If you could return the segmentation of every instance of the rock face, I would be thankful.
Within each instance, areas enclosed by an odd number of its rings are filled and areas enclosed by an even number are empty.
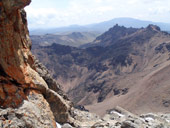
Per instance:
[[[34,65],[35,67],[37,72],[44,80],[47,84],[49,89],[48,89],[46,94],[44,94],[46,98],[46,99],[50,105],[52,111],[55,117],[55,120],[60,123],[64,123],[67,122],[73,123],[73,120],[71,116],[70,117],[70,112],[72,107],[72,103],[70,102],[68,98],[65,94],[61,89],[59,84],[53,79],[49,73],[49,71],[37,60],[36,59]]]
[[[41,73],[42,67],[41,71],[30,51],[31,46],[31,42],[29,36],[27,25],[26,13],[23,9],[25,6],[30,4],[31,0],[1,0],[0,3],[0,66],[0,128],[17,128],[21,127],[34,128],[56,128],[56,121],[62,123],[71,122],[71,118],[69,112],[71,106],[69,101],[65,100],[66,96],[63,95],[58,87],[57,83],[49,76],[45,73]],[[60,92],[61,96],[56,92]]]
[[[1,78],[1,100],[1,106],[4,107],[16,107],[22,103],[24,99],[26,99],[25,95],[23,95],[24,93],[24,88],[20,87],[21,85],[27,87],[32,87],[36,85],[31,84],[31,78],[28,74],[28,71],[31,70],[31,65],[32,67],[33,62],[29,47],[31,43],[28,36],[28,31],[26,28],[26,20],[24,16],[25,11],[21,10],[18,10],[29,4],[30,2],[29,0],[22,2],[17,1],[13,2],[7,1],[3,0],[5,1],[1,1],[1,5],[0,26],[0,47],[1,51],[0,56],[0,63],[1,71],[4,74],[0,76],[3,77],[7,76],[14,81],[19,85],[17,86],[18,85],[13,86],[12,83],[9,83],[9,80],[2,80],[4,78]],[[17,91],[20,95],[20,97],[15,95]],[[10,98],[10,94],[11,95],[15,96],[15,98]],[[10,86],[11,89],[5,89],[9,87],[6,86]],[[12,100],[17,100],[17,102]],[[19,89],[19,87],[21,88],[23,89]]]

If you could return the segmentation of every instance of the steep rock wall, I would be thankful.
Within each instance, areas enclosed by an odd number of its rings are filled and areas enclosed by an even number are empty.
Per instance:
[[[43,78],[37,72],[38,67],[36,67],[34,59],[30,51],[31,46],[31,42],[29,37],[29,33],[27,27],[27,23],[26,14],[23,8],[30,4],[31,0],[0,0],[0,127],[29,127],[42,127],[55,128],[56,126],[55,120],[61,123],[70,122],[71,118],[69,112],[71,107],[70,103],[57,93],[53,88],[57,88],[59,89],[55,83],[56,82],[50,83],[47,84]],[[51,86],[56,86],[50,89]],[[48,84],[53,84],[49,86]]]

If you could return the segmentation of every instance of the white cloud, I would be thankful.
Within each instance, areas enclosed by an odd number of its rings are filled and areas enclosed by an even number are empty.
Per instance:
[[[32,29],[38,26],[41,27],[54,27],[65,26],[73,24],[86,24],[98,22],[107,20],[112,19],[118,17],[126,17],[139,18],[144,20],[148,20],[164,22],[170,22],[170,0],[116,0],[63,0],[63,4],[62,1],[58,2],[55,0],[44,0],[41,4],[41,0],[33,0],[33,4],[26,8],[27,13],[28,12],[29,25]],[[48,4],[48,6],[45,5]],[[40,3],[35,3],[38,2]]]

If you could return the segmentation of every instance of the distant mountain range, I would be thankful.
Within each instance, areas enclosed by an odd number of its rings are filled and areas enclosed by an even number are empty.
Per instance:
[[[71,46],[78,47],[82,45],[84,45],[95,40],[95,38],[101,34],[102,33],[92,32],[72,32],[70,33],[66,33],[62,35],[58,34],[53,34],[37,35],[32,35],[30,36],[34,46],[33,47],[37,46],[35,45],[47,46],[52,45],[54,43],[58,44]]]
[[[33,43],[32,50],[34,54],[50,71],[53,76],[62,86],[64,90],[76,105],[84,105],[89,110],[101,115],[118,105],[130,111],[138,114],[146,112],[170,112],[170,81],[169,77],[170,71],[170,35],[166,32],[161,31],[159,27],[154,25],[150,25],[145,28],[128,28],[116,25],[106,32],[96,38],[88,47],[84,49],[61,45],[55,43],[49,46],[34,45],[34,40]]]
[[[91,32],[95,31],[100,32],[104,32],[108,30],[108,29],[112,27],[116,24],[119,24],[121,26],[137,28],[146,27],[150,24],[156,25],[160,27],[162,31],[170,31],[170,23],[163,23],[159,22],[145,21],[132,18],[117,18],[107,21],[104,22],[91,24],[82,26],[78,25],[73,25],[65,27],[54,28],[44,29],[38,29],[30,30],[30,34],[33,35],[38,35],[56,33],[60,33],[73,32]]]

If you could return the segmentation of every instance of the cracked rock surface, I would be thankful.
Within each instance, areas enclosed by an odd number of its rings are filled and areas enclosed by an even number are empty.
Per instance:
[[[36,64],[36,62],[31,52],[30,51],[31,47],[31,43],[28,30],[27,25],[26,13],[23,8],[31,3],[31,0],[0,0],[0,63],[0,127],[3,128],[38,128],[56,128],[56,121],[60,123],[71,122],[71,119],[69,111],[71,107],[70,102],[64,99],[66,96],[58,94],[57,91],[61,92],[56,82],[47,74],[42,75],[42,73],[38,72],[39,67]]]

